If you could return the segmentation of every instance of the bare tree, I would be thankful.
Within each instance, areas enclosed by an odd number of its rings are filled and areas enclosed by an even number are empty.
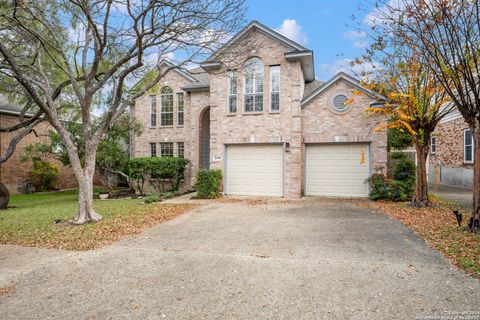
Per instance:
[[[79,184],[78,212],[72,223],[80,224],[102,219],[93,209],[93,177],[95,170],[96,150],[107,129],[136,99],[155,86],[162,77],[174,67],[182,67],[189,63],[201,61],[214,50],[244,23],[244,0],[228,0],[52,0],[26,1],[10,0],[0,3],[0,72],[9,79],[19,92],[31,102],[59,134],[68,150],[71,165]],[[61,117],[61,107],[69,101],[74,101],[80,109],[85,147],[85,158],[83,163],[78,155],[77,149]],[[180,55],[181,63],[169,68],[159,68],[159,60],[174,52]],[[102,113],[99,124],[92,127],[92,112]]]
[[[431,69],[445,90],[456,107],[470,127],[474,140],[475,149],[474,154],[475,159],[473,185],[473,216],[469,225],[470,230],[478,232],[480,228],[480,62],[480,4],[478,0],[400,0],[392,1],[383,0],[374,2],[365,1],[371,5],[371,11],[364,22],[374,30],[377,38],[388,43],[392,46],[407,46],[419,51],[424,58],[425,65]]]

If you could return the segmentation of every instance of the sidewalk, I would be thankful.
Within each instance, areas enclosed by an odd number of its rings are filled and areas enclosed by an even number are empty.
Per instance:
[[[450,201],[454,201],[463,206],[469,209],[472,205],[473,197],[471,189],[464,188],[451,186],[440,185],[435,189],[433,185],[429,185],[429,189],[430,193],[434,194],[446,200]]]

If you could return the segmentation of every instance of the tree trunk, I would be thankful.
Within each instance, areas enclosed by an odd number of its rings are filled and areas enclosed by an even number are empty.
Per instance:
[[[98,171],[102,181],[103,186],[107,188],[109,192],[113,192],[113,188],[109,181],[109,173],[111,172],[106,169],[99,168],[99,170]]]
[[[78,209],[76,217],[71,222],[74,224],[83,224],[89,222],[95,222],[101,220],[102,216],[98,214],[94,211],[93,204],[93,178],[95,171],[95,154],[92,155],[88,150],[86,154],[85,165],[82,171],[81,166],[79,172],[74,167],[74,172],[77,178],[79,184],[78,205]]]
[[[473,215],[468,227],[470,231],[475,232],[480,232],[480,119],[477,118],[473,126],[471,125],[470,127],[474,141],[474,166],[473,189]]]
[[[0,210],[3,210],[8,208],[9,198],[10,200],[10,195],[8,190],[0,181]]]
[[[416,143],[417,162],[417,166],[416,185],[415,192],[412,201],[412,205],[419,207],[425,207],[431,205],[428,194],[427,171],[427,161],[429,146],[426,146],[420,143]]]

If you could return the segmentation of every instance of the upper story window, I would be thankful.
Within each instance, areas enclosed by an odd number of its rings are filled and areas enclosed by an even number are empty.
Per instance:
[[[151,96],[150,97],[150,106],[151,104],[150,113],[150,125],[151,127],[155,127],[157,123],[157,112],[156,101],[156,97],[157,96],[153,95]]]
[[[183,126],[184,124],[184,94],[182,93],[177,93],[177,123],[179,126]]]
[[[464,162],[467,163],[474,163],[474,141],[470,129],[466,129],[464,132]]]
[[[280,66],[273,66],[271,67],[270,68],[270,111],[275,112],[281,111],[280,110]]]
[[[228,74],[229,83],[228,92],[228,112],[231,113],[236,113],[237,111],[237,77],[236,73],[232,72]]]
[[[261,59],[255,57],[248,60],[245,65],[245,80],[244,91],[245,89],[244,98],[244,112],[263,112],[263,89],[264,67],[263,63]]]
[[[151,157],[155,157],[157,156],[156,143],[150,143],[150,147]]]
[[[171,88],[167,86],[161,89],[161,126],[172,126],[173,124],[173,92]]]
[[[436,137],[431,137],[431,153],[434,154],[436,153],[437,147],[436,141]]]

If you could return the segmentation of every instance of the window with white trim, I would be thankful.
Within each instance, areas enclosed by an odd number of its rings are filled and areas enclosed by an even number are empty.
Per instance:
[[[156,157],[157,155],[156,143],[150,143],[151,158],[152,157]]]
[[[174,155],[173,142],[165,142],[160,144],[161,157],[173,157]]]
[[[177,93],[177,122],[178,126],[183,126],[184,124],[184,94],[182,93]]]
[[[237,111],[237,77],[236,73],[232,72],[230,72],[228,76],[229,85],[228,90],[228,113],[236,113]]]
[[[464,162],[467,163],[474,163],[474,142],[472,134],[470,129],[466,129],[465,131],[464,129]]]
[[[263,112],[263,91],[264,65],[261,59],[255,57],[248,60],[245,65],[244,90],[244,112]]]
[[[177,156],[180,158],[184,158],[184,142],[177,142]]]
[[[172,126],[173,124],[173,92],[171,88],[167,86],[168,87],[163,87],[161,90],[161,126]]]
[[[157,123],[157,112],[156,101],[156,97],[155,95],[151,95],[150,98],[151,109],[150,110],[150,126],[152,127],[156,127]]]
[[[431,137],[431,154],[435,154],[437,149],[436,138],[437,137]]]
[[[281,111],[280,110],[280,66],[271,66],[270,69],[270,111],[275,112]]]

